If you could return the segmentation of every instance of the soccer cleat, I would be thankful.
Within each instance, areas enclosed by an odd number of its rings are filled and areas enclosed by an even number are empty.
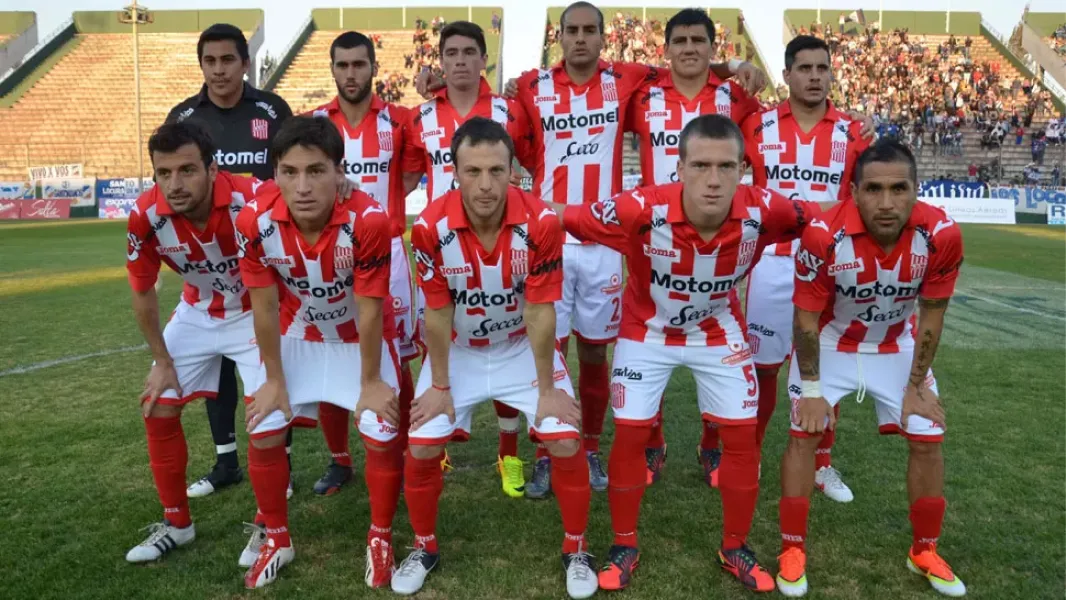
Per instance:
[[[622,590],[629,584],[633,571],[638,567],[640,554],[636,547],[617,545],[612,545],[609,551],[608,560],[598,575],[598,584],[600,588],[607,590]]]
[[[736,577],[744,586],[753,591],[762,592],[767,592],[775,589],[775,582],[773,577],[762,567],[758,563],[754,552],[745,545],[731,550],[720,549],[718,555],[718,561],[722,568]]]
[[[662,447],[645,448],[646,468],[646,482],[649,486],[659,481],[662,475],[667,456],[667,447],[665,443]]]
[[[365,582],[368,587],[375,588],[383,588],[389,586],[395,571],[394,558],[392,547],[389,541],[379,537],[373,537],[366,550],[366,561]]]
[[[343,466],[331,461],[325,473],[315,484],[313,488],[314,493],[321,496],[327,496],[332,495],[340,491],[342,487],[352,479],[353,475],[353,470],[351,466]]]
[[[286,491],[286,499],[289,500],[292,498],[296,490],[296,485],[295,478],[294,474],[290,473],[290,475]]]
[[[712,488],[717,488],[718,484],[719,468],[721,460],[721,451],[718,449],[707,450],[700,447],[698,455],[698,459],[703,469],[704,479],[707,485]]]
[[[239,468],[235,469],[231,469],[220,463],[216,463],[211,472],[197,481],[189,485],[187,489],[187,496],[191,498],[203,497],[211,494],[221,489],[241,482],[243,478],[243,471]]]
[[[268,585],[276,580],[280,570],[294,559],[295,554],[292,546],[278,547],[272,539],[262,546],[255,562],[247,571],[244,578],[246,589],[256,589]]]
[[[603,467],[602,456],[597,450],[596,452],[588,451],[586,455],[589,468],[590,478],[590,486],[592,491],[601,492],[606,491],[608,484],[608,477]]]
[[[815,477],[815,486],[828,497],[836,502],[847,503],[852,501],[854,497],[852,492],[848,486],[842,481],[840,474],[835,468],[830,466],[817,469]]]
[[[441,461],[441,468],[442,472],[447,473],[453,470],[453,466],[450,459],[447,449],[445,449]]]
[[[440,564],[440,553],[434,554],[427,553],[424,548],[419,546],[412,551],[399,566],[391,576],[391,587],[392,591],[402,595],[409,595],[417,593],[421,589],[428,574]]]
[[[803,550],[797,547],[789,547],[778,557],[779,563],[779,572],[776,578],[777,588],[781,594],[787,597],[802,597],[807,593],[808,587],[807,579],[805,574],[806,554]]]
[[[935,543],[929,549],[915,555],[912,549],[909,553],[907,564],[908,569],[914,573],[924,576],[930,583],[934,589],[942,594],[953,597],[960,597],[966,595],[966,588],[963,582],[953,572],[951,568],[947,563],[937,552]]]
[[[523,469],[524,464],[521,460],[514,456],[498,456],[497,469],[501,477],[501,484],[503,492],[508,496],[514,498],[522,497],[525,493],[525,483]]]
[[[543,499],[548,497],[551,493],[551,459],[548,457],[541,457],[535,462],[532,478],[525,487],[525,497],[533,499]]]
[[[165,520],[159,523],[154,523],[142,529],[149,531],[148,537],[140,544],[129,550],[126,556],[127,562],[138,563],[154,561],[178,547],[192,542],[195,538],[195,526],[191,524],[185,528],[176,528]]]
[[[594,595],[598,588],[598,578],[592,556],[583,551],[570,554],[563,554],[562,561],[566,578],[566,586],[569,597],[575,599],[586,599]]]
[[[245,523],[244,532],[251,535],[249,540],[242,552],[239,559],[239,566],[246,569],[252,567],[258,557],[263,546],[267,541],[267,535],[265,527],[257,524],[249,523]]]

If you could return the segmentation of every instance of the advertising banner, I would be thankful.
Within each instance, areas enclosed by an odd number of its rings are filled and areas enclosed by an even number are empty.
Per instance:
[[[68,178],[78,178],[83,177],[83,170],[81,164],[65,164],[61,165],[50,165],[29,167],[28,171],[29,181],[34,181],[47,179]]]
[[[0,199],[6,200],[21,199],[33,199],[36,186],[30,182],[10,182],[0,181]]]
[[[989,195],[994,198],[1008,198],[1014,201],[1016,212],[1020,213],[1044,215],[1048,214],[1047,206],[1051,204],[1066,205],[1066,188],[1059,187],[1055,188],[1045,188],[1029,186],[991,186]]]
[[[11,200],[0,198],[0,220],[18,219],[20,215],[20,200]]]
[[[1048,225],[1066,225],[1066,204],[1053,204],[1049,203],[1047,206],[1047,221]]]
[[[20,219],[65,219],[70,217],[70,211],[73,201],[70,199],[41,199],[37,200],[20,200]]]
[[[97,179],[95,186],[95,197],[102,208],[106,199],[114,199],[137,198],[140,192],[137,178],[114,178],[112,179]],[[142,185],[145,192],[152,187],[153,183],[151,179],[144,179]]]
[[[132,211],[136,204],[136,198],[110,198],[106,199],[98,198],[98,216],[102,219],[127,219]]]
[[[95,179],[79,178],[64,178],[62,179],[49,179],[42,181],[42,199],[72,199],[72,207],[95,206]]]
[[[938,198],[920,197],[919,200],[943,209],[950,218],[960,223],[1011,224],[1015,224],[1016,220],[1013,203],[1009,200],[1000,198]]]
[[[985,183],[948,180],[930,180],[921,182],[919,186],[919,197],[944,198],[981,198],[988,197],[988,189]]]

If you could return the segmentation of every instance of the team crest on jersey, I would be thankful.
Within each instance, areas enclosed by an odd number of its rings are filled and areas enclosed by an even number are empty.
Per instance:
[[[267,140],[269,136],[269,123],[264,119],[251,119],[251,134],[253,138],[261,140]]]
[[[750,264],[755,254],[757,244],[757,240],[747,240],[741,242],[738,253],[738,266],[746,266]]]
[[[616,102],[618,101],[616,85],[613,80],[605,80],[602,84],[602,93],[604,102]]]
[[[911,259],[911,281],[924,277],[927,269],[928,257],[923,255],[913,255]]]
[[[845,162],[847,146],[847,141],[832,141],[832,162]]]
[[[335,269],[352,269],[354,265],[353,252],[352,248],[348,247],[336,247],[334,255],[334,265]]]
[[[511,270],[513,275],[526,275],[528,272],[528,250],[517,250],[511,249]]]
[[[392,132],[390,131],[388,132],[378,132],[378,138],[379,146],[382,151],[389,152],[393,152],[393,139]]]

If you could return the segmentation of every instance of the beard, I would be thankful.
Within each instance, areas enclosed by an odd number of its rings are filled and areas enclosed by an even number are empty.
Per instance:
[[[364,86],[356,90],[355,94],[349,96],[345,91],[343,85],[338,84],[337,87],[338,95],[346,101],[352,104],[358,104],[365,100],[370,93],[373,81],[370,81]]]

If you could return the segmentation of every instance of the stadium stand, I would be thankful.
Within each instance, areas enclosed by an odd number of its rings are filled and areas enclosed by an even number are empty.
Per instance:
[[[493,26],[495,14],[497,25],[503,9],[487,7],[434,7],[421,9],[315,9],[306,27],[303,41],[298,37],[281,61],[279,68],[264,87],[277,93],[287,100],[295,113],[306,112],[330,100],[336,93],[329,66],[329,47],[335,37],[355,23],[367,24],[367,28],[359,30],[375,40],[378,71],[376,93],[386,99],[407,106],[417,105],[423,101],[414,90],[414,79],[423,64],[436,69],[439,65],[437,50],[440,28],[449,21],[470,20],[484,27],[489,58],[488,78],[493,88],[497,87],[496,66],[499,60],[500,38],[498,27]]]
[[[10,69],[17,67],[26,55],[37,43],[38,30],[37,30],[36,13],[27,11],[13,11],[11,12],[0,12],[0,77]]]
[[[82,164],[86,177],[124,177],[136,174],[138,145],[137,138],[133,84],[133,41],[128,25],[119,24],[116,12],[76,12],[67,34],[53,51],[35,54],[22,68],[22,90],[13,91],[3,98],[12,102],[10,108],[0,111],[0,179],[22,179],[28,166],[75,163]],[[216,22],[231,22],[241,27],[252,42],[253,57],[262,36],[255,37],[263,18],[260,10],[238,11],[153,11],[153,22],[143,26],[139,37],[142,110],[141,116],[142,136],[145,140],[177,102],[197,92],[203,82],[197,63],[196,45],[201,28]],[[72,102],[71,90],[77,90],[76,102]],[[145,155],[146,171],[150,163]]]

